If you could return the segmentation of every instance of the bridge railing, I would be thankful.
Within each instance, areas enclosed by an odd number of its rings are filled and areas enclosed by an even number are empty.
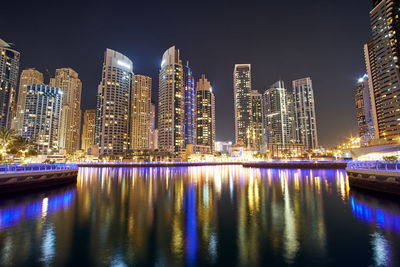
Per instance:
[[[69,170],[76,169],[78,168],[77,164],[70,164],[56,163],[54,164],[25,164],[27,165],[21,164],[12,164],[0,165],[0,175],[3,174],[21,173],[28,172],[43,172],[48,171]]]
[[[348,170],[349,169],[370,170],[391,171],[400,171],[400,162],[398,161],[349,161],[347,165]]]

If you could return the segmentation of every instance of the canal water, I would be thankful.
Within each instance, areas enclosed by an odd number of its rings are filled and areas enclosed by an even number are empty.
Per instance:
[[[133,266],[284,266],[288,265],[307,266],[400,266],[400,201],[350,189],[345,170],[281,170],[244,168],[240,166],[215,166],[211,167],[147,168],[81,168],[77,184],[43,192],[30,193],[0,199],[0,266]]]

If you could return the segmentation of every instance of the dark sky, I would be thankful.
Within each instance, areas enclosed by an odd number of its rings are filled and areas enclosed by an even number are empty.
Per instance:
[[[308,76],[312,76],[315,95],[319,142],[325,146],[330,146],[357,132],[354,102],[354,94],[357,78],[365,72],[363,45],[370,37],[369,16],[370,0],[341,0],[233,1],[125,1],[90,1],[6,1],[0,5],[0,38],[15,44],[15,48],[21,52],[21,68],[34,67],[45,73],[47,67],[53,75],[57,67],[71,67],[78,72],[83,84],[82,109],[95,108],[96,102],[97,86],[100,80],[104,50],[109,47],[126,55],[134,62],[134,73],[149,75],[153,78],[153,97],[155,101],[158,88],[158,72],[163,52],[173,44],[180,49],[183,60],[189,60],[197,79],[203,72],[213,84],[216,97],[216,130],[217,140],[234,140],[233,101],[233,69],[235,63],[252,63],[252,88],[262,91],[279,79],[284,79],[287,88],[291,88],[291,80]]]

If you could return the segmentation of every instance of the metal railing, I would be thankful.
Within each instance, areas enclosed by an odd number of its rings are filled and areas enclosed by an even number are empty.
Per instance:
[[[27,165],[21,164],[14,164],[0,165],[0,175],[3,174],[21,173],[28,172],[41,172],[50,171],[67,170],[71,170],[76,169],[78,168],[77,164],[70,164],[57,163],[53,164],[25,164]]]
[[[399,161],[349,161],[346,168],[350,169],[369,170],[390,171],[400,171],[400,165]]]

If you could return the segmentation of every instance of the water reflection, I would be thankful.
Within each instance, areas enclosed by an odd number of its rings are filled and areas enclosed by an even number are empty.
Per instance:
[[[351,196],[351,206],[353,214],[360,220],[377,227],[383,230],[387,230],[396,232],[400,235],[400,207],[398,202],[394,202],[387,199],[383,199],[376,196],[370,195],[363,193],[355,191]]]
[[[396,202],[381,202],[375,198],[351,191],[344,170],[281,170],[244,168],[237,166],[174,168],[103,168],[81,168],[76,189],[66,189],[53,195],[42,195],[21,204],[0,203],[0,250],[2,254],[0,265],[36,264],[63,265],[154,265],[171,266],[222,265],[231,266],[284,265],[296,263],[302,265],[324,264],[333,266],[355,264],[364,265],[399,264],[399,256],[392,252],[400,248],[399,221],[400,211]]]

